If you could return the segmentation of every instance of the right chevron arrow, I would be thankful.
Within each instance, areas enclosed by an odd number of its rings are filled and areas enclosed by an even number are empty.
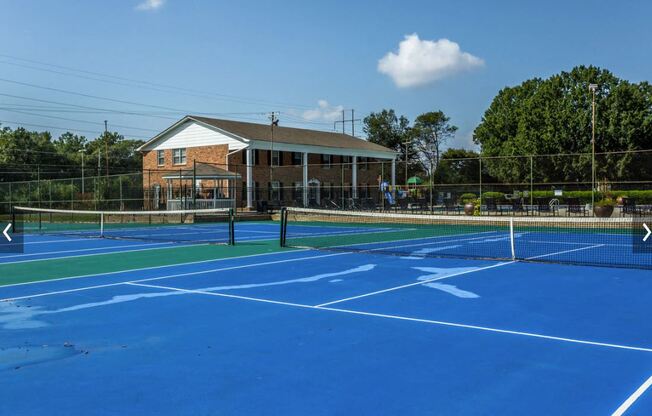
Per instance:
[[[646,242],[652,233],[652,232],[646,223],[643,223],[643,226],[647,233],[643,239],[643,242]]]

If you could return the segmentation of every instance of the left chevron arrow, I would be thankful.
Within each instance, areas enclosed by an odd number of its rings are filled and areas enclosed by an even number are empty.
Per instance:
[[[12,240],[11,236],[9,234],[9,230],[11,229],[12,225],[11,223],[7,225],[3,231],[3,234],[5,238],[6,238],[8,242],[11,242]]]

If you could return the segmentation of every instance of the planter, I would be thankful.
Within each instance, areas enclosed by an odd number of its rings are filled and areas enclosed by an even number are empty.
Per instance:
[[[471,203],[466,203],[464,206],[464,213],[467,215],[471,216],[474,214],[475,208],[475,204]]]
[[[614,206],[610,205],[606,205],[604,206],[596,206],[592,209],[596,217],[605,218],[610,218],[614,210]]]

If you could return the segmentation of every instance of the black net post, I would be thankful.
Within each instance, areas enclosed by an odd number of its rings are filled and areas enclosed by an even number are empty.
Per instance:
[[[281,210],[280,215],[280,245],[281,247],[285,247],[286,240],[287,220],[287,210],[284,206]]]
[[[235,219],[234,210],[232,207],[229,211],[229,245],[235,245],[235,236],[234,227]]]
[[[192,188],[192,209],[196,208],[196,200],[197,188],[196,190],[197,185],[196,162],[196,160],[193,160],[193,167]]]

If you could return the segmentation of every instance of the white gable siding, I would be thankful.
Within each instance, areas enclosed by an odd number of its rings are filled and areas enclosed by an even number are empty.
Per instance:
[[[226,135],[193,122],[187,122],[166,134],[166,137],[162,138],[154,143],[154,146],[146,146],[145,150],[158,150],[195,147],[228,144],[229,151],[238,150],[244,148],[247,144],[239,140],[237,140]]]

